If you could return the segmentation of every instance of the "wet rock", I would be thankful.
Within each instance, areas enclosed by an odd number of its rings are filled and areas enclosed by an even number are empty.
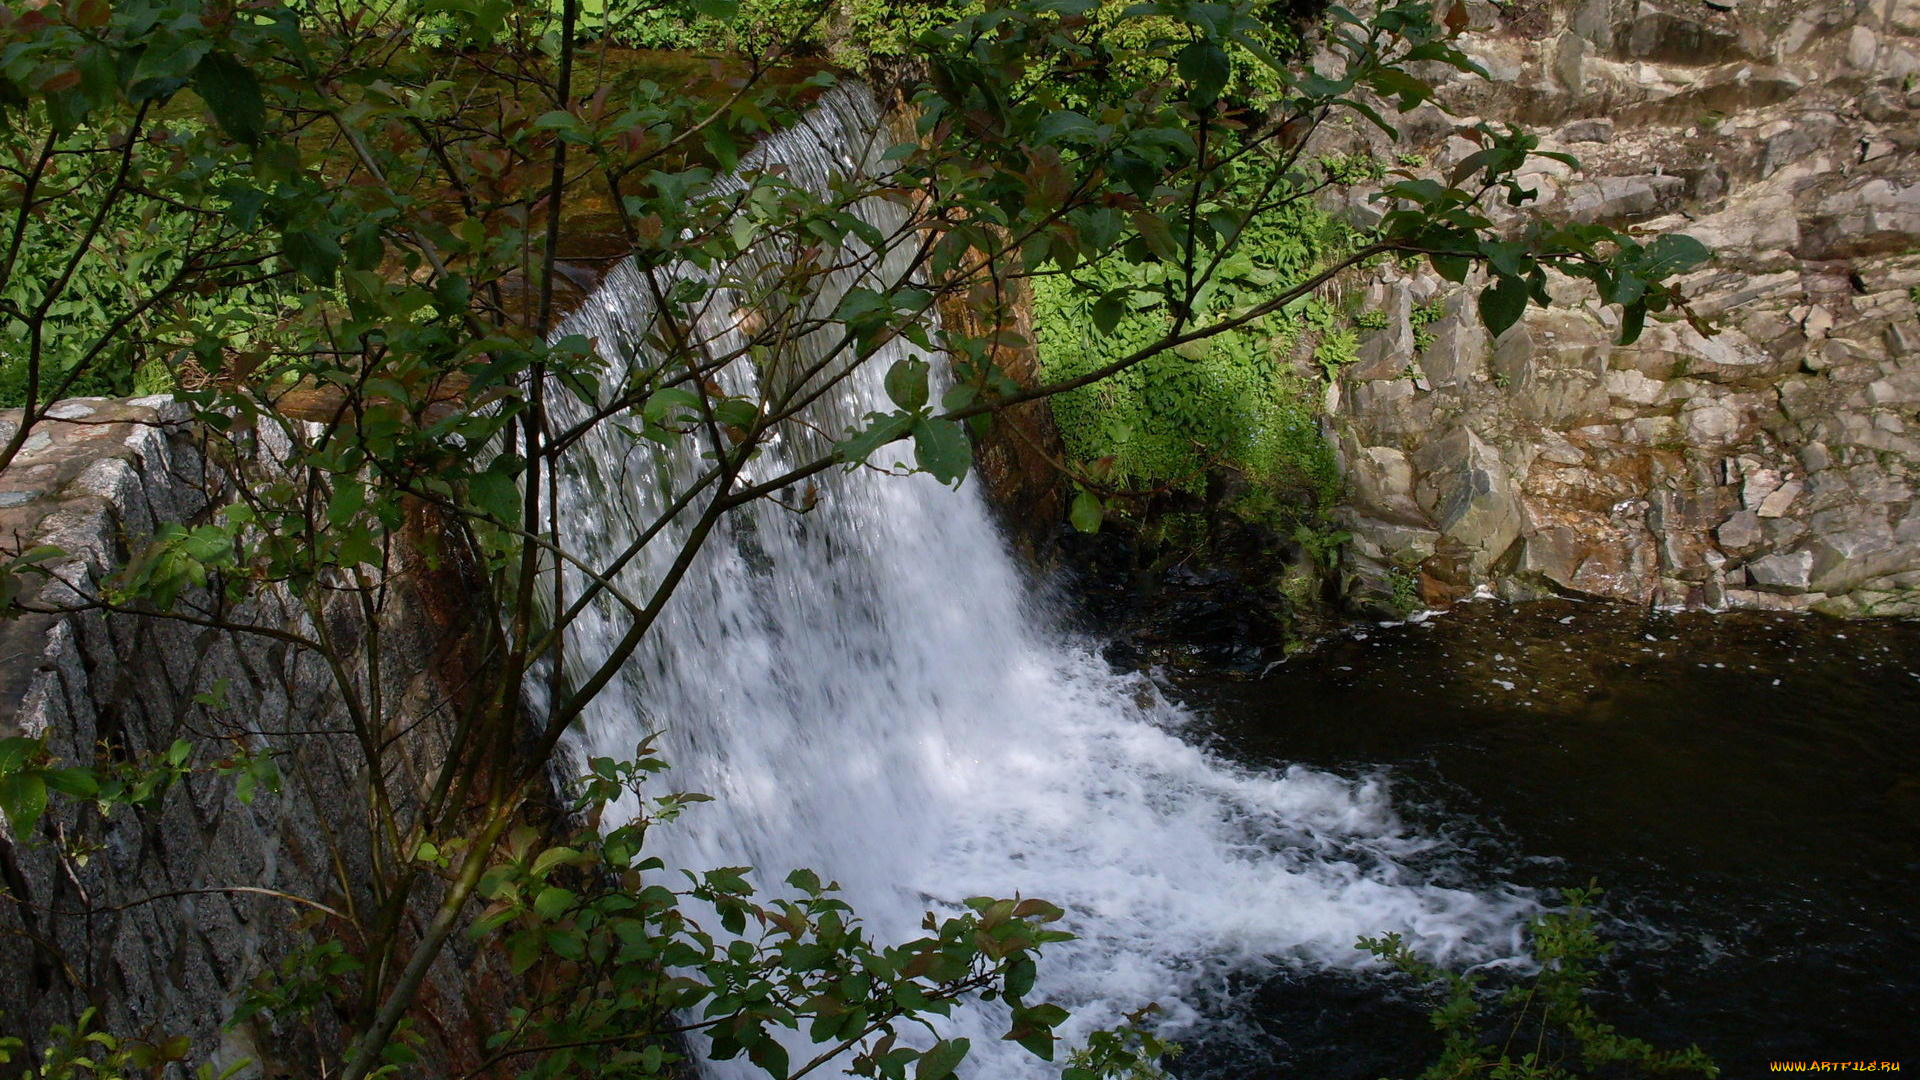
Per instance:
[[[1485,331],[1471,310],[1465,294],[1455,294],[1448,303],[1448,313],[1433,328],[1434,341],[1415,358],[1418,366],[1430,385],[1436,388],[1452,388],[1470,384],[1481,368],[1481,355],[1485,347]]]
[[[1865,391],[1867,403],[1876,406],[1895,406],[1920,403],[1920,369],[1909,369],[1868,384]]]
[[[1748,253],[1787,252],[1799,245],[1798,208],[1790,195],[1783,193],[1763,196],[1731,205],[1727,209],[1686,224],[1684,231],[1714,251]],[[1767,283],[1755,282],[1745,287],[1759,290],[1742,296],[1738,286],[1725,295],[1730,307],[1748,303],[1767,294]],[[1795,273],[1779,283],[1798,286],[1799,278]]]
[[[1673,10],[1643,9],[1637,17],[1616,29],[1616,50],[1631,58],[1665,63],[1686,64],[1714,64],[1744,56],[1738,36],[1725,28],[1705,22],[1686,9],[1676,6]]]
[[[1868,26],[1856,25],[1850,31],[1844,58],[1846,64],[1857,71],[1867,72],[1872,70],[1880,48],[1878,36]]]
[[[1642,223],[1649,232],[1686,231],[1717,254],[1682,283],[1694,311],[1716,321],[1721,333],[1703,337],[1681,321],[1654,321],[1634,347],[1614,347],[1619,317],[1569,280],[1549,279],[1554,309],[1530,314],[1498,340],[1487,341],[1471,311],[1479,279],[1460,287],[1423,282],[1414,302],[1446,305],[1410,384],[1384,358],[1398,328],[1382,333],[1374,381],[1347,383],[1337,419],[1354,447],[1384,447],[1399,455],[1365,461],[1355,543],[1371,559],[1409,548],[1387,533],[1412,527],[1404,495],[1410,468],[1414,503],[1442,534],[1422,571],[1447,592],[1491,584],[1504,596],[1576,591],[1669,603],[1868,611],[1849,591],[1888,593],[1891,578],[1920,568],[1920,521],[1907,525],[1920,458],[1920,326],[1909,291],[1920,285],[1920,188],[1912,180],[1920,86],[1899,72],[1920,73],[1920,0],[1796,7],[1774,0],[1698,5],[1652,0],[1632,6],[1554,0],[1542,32],[1473,46],[1526,70],[1496,88],[1449,84],[1440,100],[1460,114],[1498,119],[1516,114],[1580,156],[1583,173],[1544,168],[1529,172],[1555,219]],[[1434,133],[1430,158],[1455,163],[1479,147]],[[1510,507],[1521,521],[1518,538],[1497,551]]]
[[[1760,467],[1755,458],[1742,459],[1742,503],[1746,509],[1757,510],[1766,498],[1780,488],[1785,478],[1778,470]]]
[[[1510,571],[1516,576],[1538,580],[1555,592],[1578,591],[1573,588],[1581,566],[1588,556],[1589,544],[1579,533],[1569,526],[1550,526],[1524,538],[1516,562]]]
[[[1807,259],[1832,259],[1855,258],[1905,249],[1920,237],[1920,185],[1904,185],[1892,179],[1873,178],[1854,185],[1819,202],[1812,215],[1803,220],[1803,239],[1798,254]]]
[[[1811,557],[1810,588],[1827,593],[1843,593],[1868,580],[1909,569],[1917,562],[1914,549],[1898,544],[1885,530],[1868,527],[1836,531],[1817,532],[1807,546]]]
[[[1689,402],[1683,413],[1687,440],[1692,445],[1710,448],[1729,445],[1736,441],[1743,430],[1743,419],[1740,414],[1728,406],[1710,400]]]

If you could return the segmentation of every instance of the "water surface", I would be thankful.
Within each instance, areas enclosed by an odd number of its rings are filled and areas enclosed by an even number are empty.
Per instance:
[[[1701,1043],[1732,1077],[1764,1074],[1768,1059],[1901,1060],[1920,1069],[1920,625],[1841,623],[1812,616],[1679,614],[1556,601],[1516,606],[1477,602],[1421,623],[1353,631],[1250,682],[1183,676],[1177,692],[1202,715],[1214,744],[1253,767],[1296,762],[1346,775],[1385,777],[1400,812],[1422,832],[1452,840],[1451,870],[1468,889],[1503,881],[1548,891],[1596,879],[1605,890],[1606,928],[1618,941],[1602,1012],[1624,1031],[1663,1044]],[[1374,1077],[1417,1073],[1435,1050],[1419,1011],[1362,975],[1291,975],[1250,984],[1233,1015],[1196,1043],[1179,1071],[1190,1076]]]

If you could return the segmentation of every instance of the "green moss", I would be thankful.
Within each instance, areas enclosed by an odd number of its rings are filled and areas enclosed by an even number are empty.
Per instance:
[[[1249,519],[1298,521],[1334,506],[1342,489],[1334,457],[1319,428],[1321,384],[1297,373],[1287,359],[1297,336],[1331,322],[1332,308],[1316,300],[1180,350],[1158,355],[1106,381],[1053,398],[1053,413],[1071,458],[1085,463],[1113,459],[1109,477],[1118,488],[1204,493],[1210,469],[1232,469],[1268,493],[1266,505],[1244,508]],[[1043,371],[1048,380],[1071,379],[1157,339],[1170,325],[1164,311],[1149,306],[1124,315],[1109,335],[1095,331],[1092,307],[1103,291],[1157,271],[1112,258],[1081,269],[1074,281],[1049,277],[1036,283],[1035,323]],[[1343,227],[1318,210],[1297,205],[1249,229],[1242,249],[1223,264],[1220,282],[1202,300],[1203,313],[1221,314],[1242,308],[1310,274],[1344,243]]]

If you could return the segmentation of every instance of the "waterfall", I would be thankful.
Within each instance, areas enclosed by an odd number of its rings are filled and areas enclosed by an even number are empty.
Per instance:
[[[1234,766],[1182,739],[1187,717],[1138,676],[1112,672],[1088,645],[1057,629],[997,531],[973,482],[953,491],[928,478],[865,469],[827,474],[809,513],[765,502],[736,512],[714,533],[646,643],[583,718],[573,753],[627,757],[643,736],[658,732],[672,787],[715,796],[649,837],[669,866],[754,865],[763,891],[800,866],[836,881],[881,942],[916,937],[923,911],[953,911],[969,895],[1040,896],[1061,904],[1077,940],[1045,951],[1037,994],[1070,1006],[1082,1028],[1157,1001],[1177,1033],[1234,973],[1282,964],[1356,965],[1358,935],[1399,929],[1430,957],[1481,958],[1515,953],[1522,900],[1434,887],[1407,863],[1433,844],[1399,822],[1383,784],[1296,767],[1276,772]],[[704,463],[689,448],[671,452],[603,426],[571,455],[559,503],[589,564],[604,565],[693,480]],[[742,164],[742,176],[779,164],[788,180],[818,187],[876,162],[876,107],[862,90],[838,87],[796,127],[769,139]],[[613,366],[645,363],[654,289],[631,266],[615,274],[559,332],[590,335]],[[782,259],[805,257],[771,243],[704,299],[698,330],[718,350],[738,344],[743,296]],[[813,408],[814,427],[835,435],[881,402],[880,373],[912,347],[896,340]],[[953,1030],[975,1038],[967,1076],[1048,1076],[1049,1070],[994,1032],[985,1006],[955,1016]],[[626,625],[624,612],[604,601],[590,608],[568,638],[565,672],[576,680],[597,666]],[[800,308],[825,312],[850,285],[905,273],[899,254],[853,247]],[[664,572],[685,531],[669,529],[621,571],[616,580],[640,594]],[[804,433],[770,447],[751,468],[768,477],[821,451]],[[889,236],[906,220],[899,204],[869,197],[856,211]],[[766,375],[735,364],[723,378],[736,394]],[[705,1066],[711,1075],[733,1075],[737,1062]],[[899,443],[874,455],[881,464],[900,457]]]

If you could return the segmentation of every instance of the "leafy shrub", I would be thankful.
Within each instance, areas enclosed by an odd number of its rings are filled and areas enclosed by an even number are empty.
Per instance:
[[[1614,947],[1597,932],[1591,905],[1602,891],[1593,886],[1564,890],[1565,910],[1541,914],[1530,927],[1530,943],[1541,968],[1533,979],[1508,988],[1499,996],[1500,1013],[1490,1016],[1482,1005],[1481,976],[1443,970],[1416,957],[1397,933],[1359,940],[1357,947],[1372,953],[1435,994],[1430,1023],[1445,1038],[1441,1057],[1421,1075],[1421,1080],[1447,1080],[1484,1074],[1509,1080],[1576,1080],[1584,1074],[1614,1076],[1625,1070],[1647,1075],[1695,1074],[1712,1080],[1720,1075],[1718,1067],[1695,1045],[1679,1051],[1660,1051],[1642,1040],[1624,1036],[1600,1019],[1587,998],[1597,979],[1597,965]]]
[[[79,166],[51,179],[67,186],[68,197],[41,204],[39,211],[23,221],[16,268],[2,298],[19,311],[33,310],[43,300],[44,290],[71,274],[48,311],[40,352],[42,391],[66,381],[62,396],[118,396],[174,390],[183,348],[197,340],[216,338],[236,353],[252,347],[253,330],[273,319],[283,302],[281,288],[260,281],[260,267],[246,264],[248,252],[234,252],[231,269],[209,273],[182,263],[222,227],[159,198],[106,198],[114,173],[98,166]],[[18,407],[25,401],[32,346],[27,322],[0,317],[0,407]],[[137,175],[161,171],[182,144],[198,135],[193,126],[175,123],[135,147],[130,171]],[[0,134],[0,151],[24,159],[36,151],[46,132],[22,127]],[[173,287],[176,276],[203,272],[206,278],[190,291]]]
[[[1325,333],[1313,352],[1314,359],[1329,380],[1335,378],[1341,368],[1358,361],[1358,335],[1353,329],[1340,328]]]

